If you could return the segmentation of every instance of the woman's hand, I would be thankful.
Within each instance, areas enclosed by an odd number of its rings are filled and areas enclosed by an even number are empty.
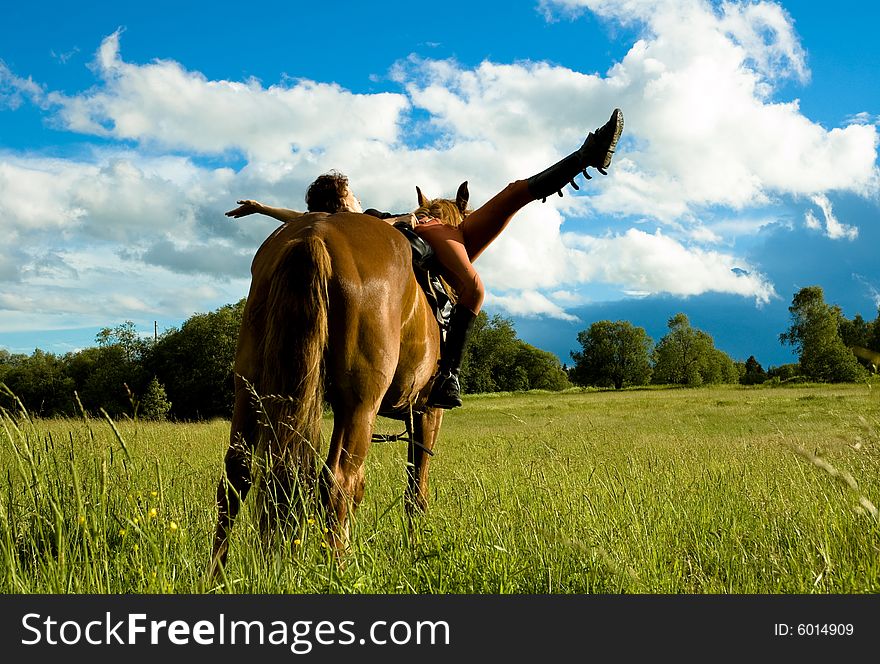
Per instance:
[[[393,224],[403,222],[412,227],[417,223],[416,217],[411,212],[406,214],[397,216],[390,219],[388,221]]]
[[[241,206],[233,210],[226,212],[225,215],[230,217],[237,218],[257,213],[263,213],[263,205],[257,201],[253,200],[240,200],[236,202]]]

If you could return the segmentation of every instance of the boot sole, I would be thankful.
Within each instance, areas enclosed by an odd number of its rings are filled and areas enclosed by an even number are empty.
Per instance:
[[[614,130],[605,156],[601,166],[603,169],[609,167],[618,141],[623,129],[624,123],[623,114],[620,109],[615,109],[611,118],[616,120]]]
[[[448,410],[462,406],[462,402],[453,403],[449,402],[443,403],[433,403],[429,401],[428,406],[441,409]]]

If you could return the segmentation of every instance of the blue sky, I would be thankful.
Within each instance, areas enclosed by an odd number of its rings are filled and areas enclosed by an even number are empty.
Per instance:
[[[415,184],[429,195],[452,195],[461,180],[469,180],[473,204],[482,203],[512,179],[527,177],[573,149],[619,105],[627,116],[625,133],[609,174],[545,205],[528,205],[477,263],[488,289],[487,310],[513,317],[522,338],[567,359],[578,331],[603,318],[632,320],[659,341],[668,318],[681,310],[737,360],[754,354],[766,367],[794,359],[776,340],[787,324],[787,308],[796,289],[817,283],[848,314],[874,319],[880,302],[878,133],[880,49],[873,45],[880,9],[869,3],[736,2],[712,3],[695,0],[547,0],[532,2],[361,3],[235,3],[21,3],[8,7],[0,57],[0,234],[0,347],[29,354],[35,347],[61,353],[93,344],[96,330],[132,319],[145,334],[237,300],[247,293],[250,258],[275,222],[253,217],[233,221],[222,215],[241,197],[302,209],[304,188],[320,171],[342,169],[366,205],[397,211],[415,208]]]

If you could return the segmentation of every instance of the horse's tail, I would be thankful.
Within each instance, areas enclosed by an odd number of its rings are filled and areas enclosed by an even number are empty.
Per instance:
[[[320,444],[324,389],[324,354],[328,337],[328,285],[331,274],[330,256],[323,240],[315,235],[288,242],[274,271],[265,305],[266,326],[262,349],[259,389],[265,420],[262,430],[263,444],[257,446],[269,466],[265,469],[269,474],[262,488],[269,491],[269,502],[259,501],[270,510],[262,516],[271,520],[288,518],[291,508],[313,494],[316,477],[316,457]]]

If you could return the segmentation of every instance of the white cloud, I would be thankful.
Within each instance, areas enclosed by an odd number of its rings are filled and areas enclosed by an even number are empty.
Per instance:
[[[857,227],[845,225],[838,220],[833,211],[831,203],[827,196],[818,194],[811,197],[812,202],[819,207],[825,219],[825,235],[831,239],[846,239],[852,241],[858,237],[859,231]],[[812,210],[806,210],[805,217],[807,227],[814,230],[819,230],[823,227],[814,214]]]
[[[867,278],[859,274],[855,273],[852,276],[854,280],[861,284],[873,302],[874,306],[880,308],[880,290]]]
[[[812,230],[821,230],[822,226],[821,222],[817,219],[813,211],[809,209],[805,213],[805,223],[806,227]]]
[[[501,152],[517,155],[510,167],[521,173],[576,145],[576,135],[599,124],[614,105],[623,108],[627,124],[611,178],[591,187],[593,208],[602,213],[645,215],[668,222],[679,220],[706,206],[719,205],[739,209],[766,203],[776,195],[853,191],[863,194],[876,190],[877,128],[860,122],[828,130],[802,115],[797,101],[773,101],[774,82],[790,77],[804,82],[808,77],[804,53],[786,13],[776,3],[724,3],[720,10],[697,0],[654,2],[630,0],[582,0],[578,2],[544,3],[548,6],[585,7],[614,22],[640,22],[646,34],[602,77],[538,63],[503,65],[485,63],[470,71],[450,62],[411,62],[418,72],[403,76],[415,105],[428,110],[436,124],[458,138],[489,140]]]
[[[482,63],[470,69],[455,62],[410,57],[393,68],[402,93],[356,94],[337,85],[294,78],[269,85],[256,81],[214,80],[167,59],[139,65],[122,59],[119,32],[105,38],[93,62],[97,85],[82,91],[54,92],[0,64],[0,106],[16,107],[28,100],[47,111],[56,128],[104,138],[107,146],[76,159],[52,159],[24,154],[0,153],[0,232],[8,241],[0,251],[0,280],[15,285],[0,304],[21,318],[28,307],[46,316],[113,315],[162,309],[212,308],[245,294],[248,259],[276,222],[253,218],[231,221],[222,215],[240,198],[255,198],[273,205],[302,208],[304,187],[321,171],[343,169],[365,205],[399,212],[415,208],[415,184],[431,196],[451,196],[462,179],[468,178],[475,207],[512,180],[532,175],[579,146],[586,132],[602,124],[616,105],[624,109],[627,125],[609,176],[586,183],[585,194],[527,206],[477,264],[490,291],[489,300],[514,312],[566,317],[564,308],[583,300],[587,283],[611,285],[629,294],[731,292],[765,303],[776,294],[759,268],[730,253],[709,250],[778,222],[763,215],[761,207],[782,197],[808,197],[823,215],[807,210],[805,223],[822,226],[829,238],[853,239],[859,230],[836,219],[828,195],[842,190],[864,196],[880,193],[877,157],[878,131],[867,114],[854,114],[844,127],[827,129],[804,116],[797,101],[774,99],[780,80],[809,81],[809,68],[791,18],[774,2],[725,2],[716,6],[700,0],[555,0],[542,3],[547,12],[590,10],[612,23],[641,26],[642,34],[623,58],[599,74],[586,62],[580,71],[542,62]],[[239,170],[199,166],[201,155],[244,157]],[[663,233],[638,230],[661,226]]]
[[[0,109],[5,107],[14,110],[20,107],[26,99],[39,103],[44,94],[43,88],[29,77],[25,79],[14,74],[10,68],[0,59]]]
[[[528,316],[538,316],[542,315],[568,321],[579,321],[577,317],[567,313],[559,306],[538,291],[530,290],[524,290],[512,295],[496,295],[490,292],[487,296],[487,303],[501,308],[513,315]]]
[[[752,67],[762,75],[772,78],[793,76],[804,81],[809,75],[805,61],[805,54],[793,29],[791,19],[782,7],[772,2],[722,2],[716,11],[706,0],[540,0],[546,15],[552,18],[556,10],[573,16],[586,9],[602,17],[625,25],[642,24],[659,38],[671,30],[689,29],[718,31],[739,46]]]
[[[200,73],[187,70],[177,62],[160,60],[144,65],[126,63],[120,56],[120,33],[116,32],[103,40],[93,67],[102,81],[98,87],[77,95],[52,92],[45,95],[45,101],[57,108],[57,119],[64,128],[82,133],[119,139],[131,139],[163,149],[179,149],[206,154],[240,151],[253,160],[267,161],[308,159],[308,151],[324,149],[328,144],[345,143],[354,148],[360,143],[371,141],[393,143],[398,139],[400,114],[409,106],[403,95],[389,93],[366,95],[353,94],[336,85],[303,80],[264,87],[256,80],[245,81],[209,80]]]
[[[682,296],[696,295],[708,292],[727,293],[754,298],[757,304],[766,303],[776,295],[774,288],[762,274],[737,257],[720,252],[688,247],[658,231],[653,234],[632,228],[623,234],[599,237],[566,233],[562,238],[574,251],[570,258],[575,262],[579,280],[592,281],[618,285],[621,289],[643,295],[663,293]]]

